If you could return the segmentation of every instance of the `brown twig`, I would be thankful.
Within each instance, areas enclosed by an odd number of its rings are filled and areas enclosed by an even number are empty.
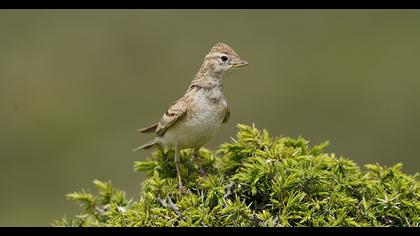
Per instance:
[[[231,183],[227,185],[227,191],[225,195],[224,193],[223,199],[225,199],[231,195],[232,193],[232,189],[234,185],[234,182],[231,182]]]
[[[157,196],[157,201],[159,201],[162,205],[163,206],[171,209],[183,220],[185,220],[185,218],[177,206],[172,202],[170,198],[168,198],[168,202],[170,203],[166,203],[160,196]]]

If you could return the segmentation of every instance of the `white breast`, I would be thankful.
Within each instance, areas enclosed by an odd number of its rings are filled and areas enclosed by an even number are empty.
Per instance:
[[[173,127],[169,128],[165,133],[163,137],[160,137],[160,141],[168,145],[175,145],[176,142],[179,148],[196,148],[200,147],[209,141],[219,129],[221,125],[225,115],[227,103],[224,95],[221,89],[215,88],[213,89],[201,89],[194,94],[191,98],[188,111],[185,117],[181,120],[176,122]]]

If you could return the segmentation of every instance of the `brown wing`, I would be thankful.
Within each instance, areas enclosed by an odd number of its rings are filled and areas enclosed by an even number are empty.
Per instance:
[[[186,103],[184,98],[181,98],[173,104],[163,116],[160,121],[159,121],[155,130],[155,132],[158,136],[162,136],[169,127],[186,114],[187,108],[187,103]]]
[[[222,123],[224,123],[228,122],[228,121],[230,117],[230,109],[228,105],[226,108],[225,116]]]
[[[150,133],[155,132],[155,131],[157,127],[158,123],[154,124],[148,127],[144,128],[138,129],[139,132],[146,133]]]

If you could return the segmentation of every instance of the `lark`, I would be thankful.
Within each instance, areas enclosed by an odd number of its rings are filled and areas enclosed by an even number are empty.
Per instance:
[[[183,149],[190,148],[194,149],[194,157],[197,158],[199,149],[213,137],[222,125],[228,121],[230,116],[230,110],[223,92],[223,81],[232,69],[249,65],[246,61],[241,59],[237,53],[225,43],[217,43],[212,47],[210,51],[205,57],[201,67],[183,96],[170,106],[168,110],[164,113],[160,121],[146,128],[138,130],[143,133],[155,133],[156,137],[145,144],[133,150],[146,149],[156,146],[173,148],[175,152],[175,162],[180,191],[184,190],[179,167],[180,163],[179,156],[179,151]]]

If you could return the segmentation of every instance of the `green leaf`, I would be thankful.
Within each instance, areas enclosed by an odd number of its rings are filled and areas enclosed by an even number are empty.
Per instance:
[[[187,149],[180,152],[180,163],[182,183],[189,190],[179,191],[174,160],[174,153],[172,149],[157,150],[145,161],[135,161],[134,170],[146,172],[146,177],[140,186],[140,195],[134,199],[126,197],[126,193],[113,186],[110,181],[93,180],[97,193],[84,190],[67,194],[67,198],[76,202],[81,206],[80,213],[72,217],[64,217],[53,222],[53,226],[74,226],[78,227],[99,226],[116,226],[171,227],[175,226],[200,227],[224,227],[231,226],[266,227],[349,226],[353,227],[370,226],[388,226],[405,227],[420,226],[420,186],[417,173],[413,177],[402,172],[402,162],[387,168],[378,164],[367,164],[363,170],[351,159],[339,157],[332,153],[325,152],[325,148],[329,145],[328,141],[311,147],[308,140],[301,137],[294,138],[285,136],[273,137],[265,130],[259,130],[253,125],[238,124],[238,131],[236,138],[220,145],[218,150],[211,151],[202,147],[197,163],[192,156],[192,150]]]

